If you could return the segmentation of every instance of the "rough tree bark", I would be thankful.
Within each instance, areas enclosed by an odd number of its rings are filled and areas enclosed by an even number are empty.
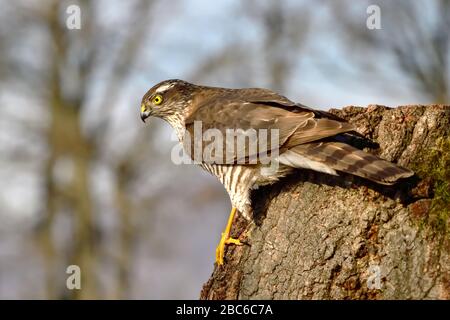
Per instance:
[[[437,105],[425,106],[404,106],[393,109],[382,106],[372,105],[366,108],[349,106],[343,109],[329,111],[356,125],[358,131],[378,144],[379,148],[365,149],[384,158],[414,170],[418,176],[393,187],[380,186],[349,175],[336,177],[303,170],[273,186],[255,191],[253,196],[255,215],[254,223],[247,223],[239,217],[233,227],[233,236],[242,238],[249,245],[227,248],[225,265],[220,268],[216,266],[212,275],[202,289],[201,299],[432,299],[450,299],[450,242],[449,237],[450,187],[450,107]]]

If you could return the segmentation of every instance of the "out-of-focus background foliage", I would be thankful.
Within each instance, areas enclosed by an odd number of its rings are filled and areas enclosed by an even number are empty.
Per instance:
[[[197,298],[213,267],[214,249],[226,221],[230,205],[226,193],[215,179],[192,165],[177,166],[170,161],[170,151],[176,142],[168,124],[153,119],[145,125],[139,119],[140,98],[152,86],[163,79],[176,78],[209,85],[236,87],[267,87],[278,91],[298,102],[321,109],[374,103],[391,105],[450,102],[449,73],[450,1],[249,1],[179,1],[14,1],[0,0],[0,298]],[[79,265],[82,272],[82,290],[66,289],[66,267],[73,264]],[[382,30],[370,30],[366,27],[367,7],[372,4],[380,6]],[[73,3],[81,7],[81,30],[68,30],[66,8]]]

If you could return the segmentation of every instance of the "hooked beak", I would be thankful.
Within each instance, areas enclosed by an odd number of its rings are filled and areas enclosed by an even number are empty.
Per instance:
[[[149,116],[150,118],[151,113],[150,115],[150,111],[144,111],[146,112],[141,112],[140,116],[141,120],[145,123],[145,121]]]
[[[141,108],[140,117],[143,122],[145,123],[145,120],[149,117],[151,116],[151,111],[146,109],[148,108],[143,104],[142,103]]]

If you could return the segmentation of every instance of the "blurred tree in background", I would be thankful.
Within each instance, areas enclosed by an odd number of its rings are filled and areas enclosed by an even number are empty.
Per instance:
[[[193,166],[175,166],[170,160],[170,130],[163,123],[151,121],[145,128],[138,118],[140,98],[156,82],[169,78],[178,78],[211,85],[271,88],[311,106],[327,107],[338,104],[374,103],[386,101],[398,104],[410,102],[449,103],[449,1],[375,1],[381,8],[382,30],[366,29],[368,1],[352,5],[347,0],[316,2],[310,1],[219,1],[209,4],[199,1],[159,1],[21,1],[11,2],[2,0],[0,20],[0,298],[195,298],[212,270],[215,245],[226,218],[229,204],[226,193],[214,179]],[[82,273],[82,290],[66,289],[66,267],[72,264],[80,265]],[[77,4],[81,10],[81,30],[71,30],[66,27],[67,6]]]
[[[449,54],[450,38],[449,34],[450,26],[450,0],[439,0],[423,2],[419,1],[368,1],[362,2],[357,5],[350,1],[335,1],[330,8],[335,15],[336,23],[340,36],[340,50],[352,60],[351,65],[338,65],[337,73],[342,73],[344,77],[353,77],[357,81],[363,77],[371,84],[377,85],[383,90],[397,92],[397,95],[408,94],[411,88],[432,103],[448,103],[450,99],[450,58]],[[352,19],[355,11],[364,12],[368,7],[374,4],[380,8],[381,30],[375,30],[364,28],[365,21]]]
[[[45,269],[46,298],[93,298],[101,296],[98,282],[99,248],[102,241],[102,233],[95,215],[96,202],[92,193],[91,174],[96,162],[106,163],[115,173],[115,205],[120,217],[117,239],[120,243],[120,254],[117,258],[118,276],[118,285],[111,297],[127,297],[128,275],[134,242],[131,227],[133,212],[128,192],[129,185],[139,165],[138,160],[146,151],[144,138],[123,150],[113,159],[108,156],[110,146],[108,137],[111,133],[111,122],[117,102],[121,95],[121,88],[125,87],[142,47],[142,39],[148,30],[147,19],[150,15],[152,2],[144,1],[134,3],[121,23],[121,32],[117,33],[109,27],[102,26],[98,15],[102,8],[95,2],[80,2],[83,26],[81,30],[70,30],[66,27],[65,10],[68,5],[58,0],[44,4],[21,2],[3,5],[10,14],[4,13],[10,33],[3,35],[9,39],[9,46],[3,48],[8,59],[2,67],[9,72],[7,81],[18,83],[20,92],[28,99],[27,110],[42,105],[41,113],[45,112],[49,119],[38,131],[24,123],[26,135],[43,137],[45,144],[45,153],[41,162],[42,203],[35,227],[36,244],[42,252]],[[65,287],[65,266],[77,264],[82,270],[82,290],[69,291]],[[70,224],[70,234],[61,249],[54,233],[59,226],[57,222],[59,214],[65,214]],[[89,125],[82,117],[87,117],[89,100],[95,93],[102,115]],[[94,81],[103,67],[108,69],[108,76],[102,79],[104,89],[99,93]],[[139,145],[145,146],[139,149],[139,156],[134,149]],[[22,106],[20,114],[29,112]],[[15,53],[25,51],[26,57]],[[39,37],[33,44],[33,37]]]

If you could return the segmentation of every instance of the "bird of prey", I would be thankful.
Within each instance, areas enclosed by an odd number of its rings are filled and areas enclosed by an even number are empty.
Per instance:
[[[230,244],[241,245],[240,240],[229,237],[236,210],[249,220],[252,212],[250,196],[251,190],[274,182],[300,168],[313,170],[336,176],[341,172],[352,174],[385,185],[392,185],[400,179],[412,176],[412,171],[360,150],[346,143],[343,137],[350,134],[357,134],[354,127],[349,123],[329,113],[312,109],[294,102],[283,96],[270,90],[258,88],[232,89],[195,85],[185,81],[173,79],[161,82],[150,89],[142,99],[140,114],[143,121],[152,116],[162,118],[172,126],[184,148],[192,159],[196,139],[186,139],[188,133],[195,137],[195,124],[200,122],[202,131],[199,136],[202,140],[202,133],[212,129],[225,135],[232,129],[233,134],[232,143],[241,140],[248,130],[277,132],[275,145],[259,137],[252,136],[261,147],[256,150],[246,150],[238,156],[239,147],[231,148],[231,156],[223,161],[208,161],[200,159],[197,163],[204,169],[218,178],[228,192],[232,204],[232,208],[227,225],[216,250],[216,261],[218,265],[223,265],[225,246]],[[268,171],[270,164],[262,161],[260,155],[263,151],[272,156],[277,165]],[[208,142],[200,147],[206,149]]]

